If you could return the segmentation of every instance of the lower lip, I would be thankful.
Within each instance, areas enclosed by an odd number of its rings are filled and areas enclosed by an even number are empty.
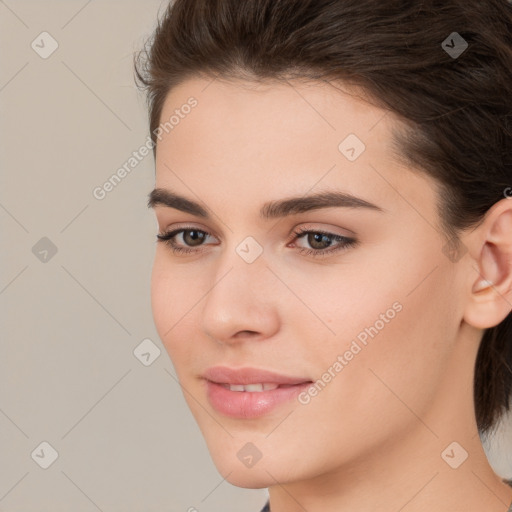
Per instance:
[[[284,387],[279,387],[275,389],[258,392],[246,392],[232,391],[219,384],[207,380],[207,396],[210,403],[214,409],[223,414],[230,417],[244,419],[256,418],[267,414],[280,405],[293,399],[312,384],[311,382]]]

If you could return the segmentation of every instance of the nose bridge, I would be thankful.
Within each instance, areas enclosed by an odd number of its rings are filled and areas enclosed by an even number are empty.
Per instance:
[[[212,337],[218,340],[228,340],[238,332],[243,331],[267,332],[275,323],[274,313],[271,304],[271,291],[268,286],[271,280],[271,273],[268,268],[262,245],[257,242],[254,237],[247,237],[233,247],[226,248],[216,263],[217,267],[214,273],[214,279],[204,301],[202,316],[203,329]]]
[[[215,274],[215,280],[212,284],[213,288],[221,287],[228,288],[232,287],[235,294],[243,293],[244,285],[249,293],[254,288],[254,284],[263,282],[266,274],[270,271],[267,268],[267,255],[264,251],[263,244],[257,241],[254,236],[246,236],[240,241],[236,241],[236,235],[232,237],[234,241],[227,243],[217,261],[217,266]]]

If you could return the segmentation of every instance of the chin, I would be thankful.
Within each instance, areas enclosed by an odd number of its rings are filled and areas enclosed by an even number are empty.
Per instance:
[[[270,475],[264,468],[239,468],[233,469],[233,467],[229,468],[226,464],[226,467],[216,465],[219,472],[231,485],[242,488],[255,489],[267,488],[275,484],[276,480],[271,477],[272,471],[270,471]]]
[[[263,456],[251,442],[218,443],[218,439],[206,439],[210,456],[219,474],[231,484],[238,487],[254,489],[265,488],[275,484],[275,480],[271,477],[279,478],[277,474],[280,472],[272,462],[272,458],[267,459],[263,453]]]
[[[251,461],[244,460],[247,453],[252,453],[246,446],[245,451],[238,446],[234,448],[216,445],[214,446],[209,446],[210,455],[215,466],[220,475],[233,485],[241,488],[256,489],[267,488],[280,483],[284,484],[294,480],[299,476],[294,470],[297,470],[296,463],[296,459],[292,460],[286,460],[285,456],[282,458],[277,458],[269,454],[266,457],[264,453],[259,460],[254,459],[251,466]]]

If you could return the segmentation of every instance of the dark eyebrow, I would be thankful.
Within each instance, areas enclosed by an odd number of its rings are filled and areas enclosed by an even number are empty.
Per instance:
[[[268,220],[305,212],[317,209],[333,207],[358,208],[365,208],[383,212],[384,211],[381,207],[348,193],[336,191],[327,191],[314,194],[267,202],[262,207],[260,211],[260,216],[264,219]],[[148,208],[153,208],[160,205],[172,208],[206,219],[210,219],[211,217],[207,209],[203,208],[200,204],[179,195],[167,189],[160,188],[156,188],[148,194]]]

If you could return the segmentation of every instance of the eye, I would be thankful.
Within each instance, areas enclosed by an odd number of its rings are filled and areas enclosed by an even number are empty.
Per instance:
[[[347,237],[321,230],[303,228],[293,231],[297,239],[304,239],[312,248],[303,247],[299,249],[299,253],[314,256],[322,256],[332,254],[332,253],[347,249],[357,244],[357,240],[353,238]]]
[[[323,256],[355,246],[358,243],[356,239],[332,233],[326,231],[302,228],[293,232],[295,239],[303,239],[313,248],[299,247],[298,253],[315,256]],[[198,253],[203,249],[199,249],[211,234],[205,231],[192,227],[183,227],[161,234],[157,234],[157,240],[168,245],[174,253]],[[176,242],[179,237],[182,241],[181,244]]]
[[[174,253],[192,253],[199,252],[195,249],[190,247],[199,247],[202,243],[210,234],[204,231],[191,227],[184,227],[161,234],[157,234],[157,240],[166,243]],[[190,244],[189,247],[178,245],[175,239],[179,234],[185,244]]]

